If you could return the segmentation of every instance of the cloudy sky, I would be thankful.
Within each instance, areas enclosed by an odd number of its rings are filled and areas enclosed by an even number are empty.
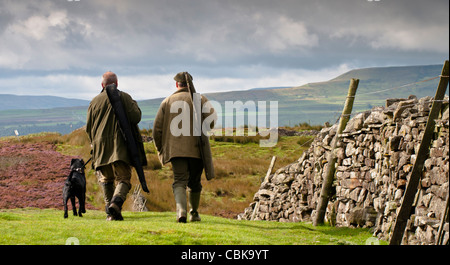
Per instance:
[[[354,68],[385,66],[440,64],[449,57],[449,0],[443,0],[268,0],[99,0],[0,0],[0,94],[35,95],[53,95],[71,98],[90,99],[99,93],[102,73],[109,70],[116,72],[119,78],[119,88],[130,93],[136,100],[168,96],[174,89],[173,75],[181,71],[188,71],[193,75],[196,88],[200,93],[278,86],[297,86],[310,82],[325,81]]]

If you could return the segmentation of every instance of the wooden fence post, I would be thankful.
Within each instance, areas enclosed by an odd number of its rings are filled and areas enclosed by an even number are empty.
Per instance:
[[[448,220],[449,208],[449,194],[447,191],[446,204],[443,213],[441,217],[441,220],[438,232],[438,237],[437,235],[435,244],[438,245],[442,245],[443,243],[443,236],[444,230],[443,232],[444,225],[446,220]]]
[[[316,210],[316,214],[313,220],[314,227],[324,223],[324,219],[327,205],[329,200],[329,195],[332,185],[334,179],[335,169],[335,164],[337,160],[335,153],[335,149],[340,139],[340,136],[345,128],[352,112],[353,104],[357,88],[359,83],[359,79],[351,79],[348,91],[348,93],[339,123],[337,131],[331,146],[331,150],[327,158],[328,164],[326,175],[323,181],[322,187],[318,203]]]
[[[263,183],[268,182],[269,177],[272,171],[276,161],[277,157],[275,156],[273,156],[269,167],[265,177],[263,181]]]
[[[442,103],[449,80],[449,61],[446,60],[443,67],[440,80],[429,115],[426,126],[413,167],[403,198],[400,209],[397,215],[394,227],[390,241],[390,245],[400,245],[402,240],[407,221],[410,218],[412,206],[418,187],[425,161],[429,154],[429,148],[432,140],[433,132],[435,128],[435,119],[437,119],[441,108]]]
[[[261,185],[262,187],[266,182],[267,184],[270,175],[272,171],[276,161],[277,156],[273,156],[267,172],[265,177]],[[258,201],[255,205],[254,209],[251,216],[250,220],[254,220],[255,217],[259,210],[259,208],[260,202]]]

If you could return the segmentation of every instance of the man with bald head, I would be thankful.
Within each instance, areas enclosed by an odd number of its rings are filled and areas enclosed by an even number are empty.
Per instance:
[[[97,178],[103,191],[107,220],[123,220],[121,212],[122,206],[131,187],[131,165],[125,141],[120,131],[119,124],[106,92],[106,86],[113,84],[119,85],[116,73],[108,71],[103,76],[101,84],[103,90],[91,102],[88,109],[86,129],[92,148],[93,167],[96,171]],[[129,94],[121,91],[121,99],[130,123],[135,124],[139,123],[141,119],[141,111],[136,102]]]

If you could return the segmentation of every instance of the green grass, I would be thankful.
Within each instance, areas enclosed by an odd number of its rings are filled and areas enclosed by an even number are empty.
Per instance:
[[[348,245],[364,245],[367,239],[372,237],[368,229],[337,228],[326,226],[315,227],[309,223],[288,223],[253,221],[242,221],[211,216],[202,214],[202,222],[181,224],[175,222],[175,212],[123,212],[124,221],[106,222],[104,212],[88,210],[82,218],[75,216],[70,212],[69,218],[64,219],[62,210],[48,209],[43,210],[31,208],[26,209],[0,210],[0,245],[64,245],[68,238],[77,238],[81,245],[217,245]]]

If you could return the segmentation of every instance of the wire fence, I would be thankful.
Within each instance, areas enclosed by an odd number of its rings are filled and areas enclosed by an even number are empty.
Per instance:
[[[428,82],[442,77],[448,77],[449,76],[445,76],[439,75],[434,77],[419,81],[406,84],[394,87],[388,89],[384,89],[357,94],[359,96],[366,95],[370,95],[394,90],[411,86],[422,83]],[[341,112],[335,111],[337,112],[332,112],[334,113],[333,120],[336,119],[335,123],[339,122],[340,117],[345,116],[350,117],[364,112],[366,111],[357,112],[353,112],[350,114],[341,114]],[[315,137],[313,137],[295,149],[295,151],[296,151],[303,147],[307,145],[309,145],[314,141]],[[414,104],[407,104],[402,106],[402,107],[407,108],[412,107],[416,105],[416,103],[412,103]],[[438,101],[440,102],[444,102],[449,100],[434,100],[434,99],[430,101],[433,102]],[[349,97],[348,95],[347,98]]]
[[[439,78],[444,77],[448,78],[449,76],[438,75],[438,76],[433,77],[423,80],[406,84],[386,89],[384,89],[373,91],[362,93],[356,94],[359,96],[371,95],[381,93],[398,89],[408,87],[422,83],[430,82],[431,81]],[[333,119],[331,120],[336,120],[335,123],[337,123],[342,115],[339,111],[335,111],[337,112],[333,112]],[[347,114],[344,116],[354,116],[364,112],[366,111],[361,111],[359,112],[352,112],[351,114]],[[415,105],[416,104],[413,104],[409,105],[404,105],[403,107],[407,108]],[[432,102],[436,101],[433,98]],[[442,103],[446,100],[441,100]]]
[[[441,77],[441,75],[439,75],[431,78],[419,81],[410,83],[395,87],[381,90],[374,91],[363,93],[358,94],[359,96],[363,95],[367,95],[380,93],[406,87],[414,85],[431,81]]]

